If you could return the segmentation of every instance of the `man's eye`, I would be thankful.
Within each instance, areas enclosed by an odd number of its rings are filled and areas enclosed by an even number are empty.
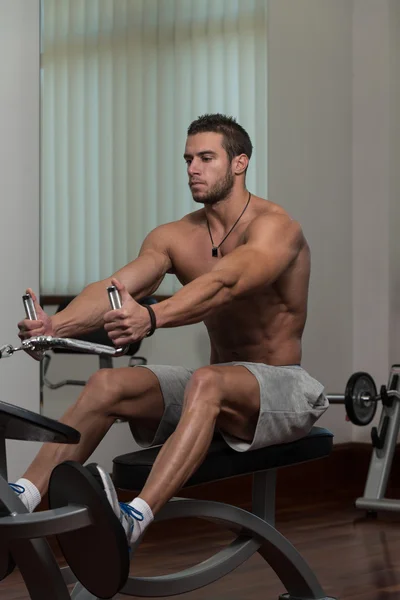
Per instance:
[[[203,157],[203,160],[204,162],[208,162],[212,160],[212,157]]]

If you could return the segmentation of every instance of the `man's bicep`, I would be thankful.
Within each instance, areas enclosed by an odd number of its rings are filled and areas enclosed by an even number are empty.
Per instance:
[[[171,270],[172,266],[169,249],[171,236],[170,227],[167,225],[162,225],[151,231],[146,237],[143,242],[139,252],[139,257],[146,254],[151,255],[164,270],[164,274]]]
[[[167,254],[168,255],[171,237],[171,224],[167,224],[165,225],[161,225],[152,230],[147,234],[142,243],[139,251],[139,255],[145,251],[151,249],[163,254]]]
[[[168,249],[167,237],[161,227],[159,227],[149,233],[144,240],[140,249],[138,257],[115,273],[115,277],[123,283],[131,294],[135,296],[139,291],[139,295],[143,293],[147,294],[154,293],[161,283],[165,275],[172,267]]]
[[[142,256],[147,253],[153,254],[156,259],[168,265],[167,271],[170,266],[171,261],[169,253],[169,237],[162,226],[154,229],[146,236],[139,251],[139,256]]]
[[[247,243],[239,247],[222,259],[214,269],[223,272],[228,286],[232,288],[234,293],[240,295],[273,283],[286,271],[298,254],[301,246],[302,234],[299,224],[292,221],[280,223],[276,222],[266,226],[261,222],[250,230]]]
[[[266,219],[254,224],[254,227],[250,229],[247,246],[259,255],[260,260],[264,262],[274,271],[281,271],[286,269],[297,255],[304,240],[302,230],[298,222],[294,221],[283,215],[278,215],[269,222]]]

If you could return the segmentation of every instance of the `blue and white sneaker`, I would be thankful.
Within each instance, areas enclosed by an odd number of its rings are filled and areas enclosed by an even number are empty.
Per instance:
[[[86,467],[99,483],[103,489],[110,504],[115,514],[119,520],[126,534],[129,546],[131,546],[131,537],[136,523],[144,520],[143,514],[128,504],[118,501],[117,494],[112,480],[110,476],[102,467],[94,463],[86,466]]]

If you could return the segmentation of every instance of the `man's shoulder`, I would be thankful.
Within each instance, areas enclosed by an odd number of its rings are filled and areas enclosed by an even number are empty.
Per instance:
[[[155,234],[163,236],[169,236],[174,235],[186,229],[189,224],[194,224],[194,220],[187,217],[191,215],[187,215],[177,220],[164,223],[159,225],[153,230]]]
[[[186,239],[191,237],[197,227],[195,218],[189,218],[193,215],[187,215],[178,220],[161,224],[154,228],[148,235],[146,239],[146,243],[167,249],[169,253],[175,246],[181,242],[183,238]],[[200,218],[196,220],[200,223]]]
[[[256,214],[256,218],[261,217],[285,217],[288,219],[292,219],[292,218],[288,211],[282,206],[276,203],[269,200],[254,196],[254,206]]]
[[[247,230],[248,236],[257,235],[261,235],[267,231],[272,233],[274,230],[279,236],[279,231],[284,235],[292,235],[302,245],[307,243],[300,223],[291,216],[290,213],[281,206],[268,200],[257,198],[258,201],[255,207],[256,208],[255,215],[249,224]]]
[[[291,224],[296,227],[300,227],[300,224],[281,206],[271,201],[260,198],[256,198],[254,216],[249,225],[252,227],[265,227],[288,226]]]
[[[171,231],[175,231],[179,230],[184,229],[189,225],[196,225],[204,222],[204,209],[200,209],[187,214],[176,220],[162,224],[156,228],[157,230],[166,232]]]
[[[185,225],[194,225],[203,224],[205,219],[205,212],[204,207],[200,209],[196,210],[189,213],[184,216],[179,222]]]

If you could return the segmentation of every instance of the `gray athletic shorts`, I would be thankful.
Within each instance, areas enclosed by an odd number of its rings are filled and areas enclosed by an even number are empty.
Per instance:
[[[216,366],[245,366],[256,378],[260,387],[260,412],[253,441],[249,442],[236,438],[220,430],[221,434],[229,446],[238,451],[245,451],[281,443],[286,443],[304,437],[310,430],[319,417],[325,412],[329,405],[324,393],[324,386],[313,378],[301,366],[270,366],[262,363],[232,362],[219,364]],[[143,448],[162,444],[174,431],[180,419],[185,388],[195,370],[179,366],[148,365],[137,367],[150,369],[158,378],[163,396],[165,407],[164,413],[156,433],[146,430],[141,426],[137,427],[133,421],[130,425],[135,441]]]

